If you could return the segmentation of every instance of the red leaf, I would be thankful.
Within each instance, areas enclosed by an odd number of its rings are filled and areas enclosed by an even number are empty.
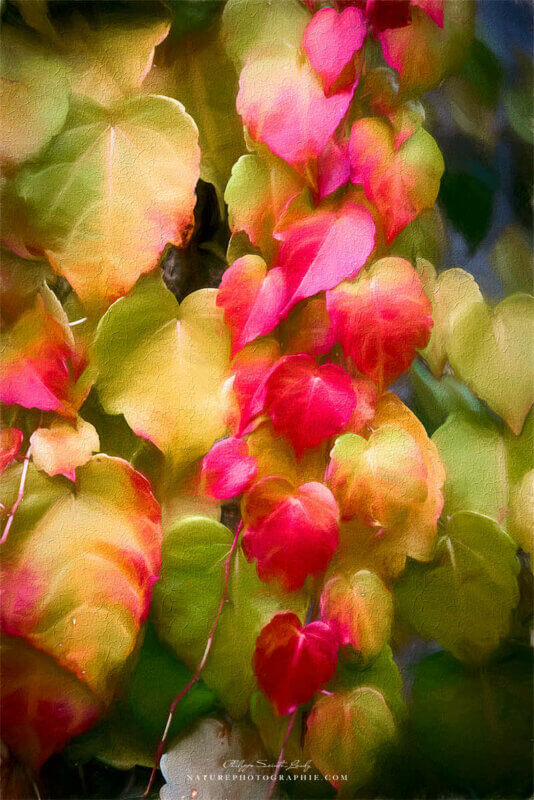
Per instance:
[[[332,193],[341,186],[345,185],[350,180],[350,172],[349,145],[348,141],[339,140],[334,136],[330,138],[325,148],[318,158],[317,168],[318,195],[320,200]]]
[[[239,417],[235,425],[231,426],[239,435],[243,433],[251,419],[263,410],[264,396],[263,388],[265,381],[281,354],[279,345],[277,341],[267,337],[250,343],[237,353],[232,363],[232,370],[234,374],[233,391],[237,401]]]
[[[203,459],[201,470],[201,479],[205,492],[212,497],[218,499],[228,499],[240,494],[248,488],[256,477],[257,465],[256,459],[249,455],[247,443],[242,439],[230,437],[215,444]]]
[[[256,560],[258,575],[265,583],[276,578],[289,591],[301,588],[308,575],[318,575],[326,569],[337,547],[339,530],[338,521],[339,514],[336,502],[330,490],[319,482],[306,483],[295,489],[290,482],[282,478],[269,477],[258,481],[246,495],[244,501],[243,518],[246,526],[242,539],[242,546],[248,561]]]
[[[265,386],[265,409],[271,417],[275,430],[287,437],[291,442],[299,457],[306,449],[315,447],[324,440],[340,432],[349,421],[356,405],[356,398],[349,375],[339,366],[328,364],[319,367],[310,355],[301,354],[286,356],[279,360],[267,379]]]
[[[23,433],[19,430],[15,428],[5,428],[0,431],[0,476],[9,464],[17,455],[23,442]]]
[[[291,223],[286,227],[277,230],[274,235],[281,243],[278,265],[284,274],[287,286],[286,305],[283,311],[284,316],[299,301],[336,286],[340,281],[356,275],[366,262],[374,246],[375,226],[369,211],[361,205],[353,202],[345,202],[339,210],[320,210],[305,218]]]
[[[233,349],[234,353],[259,336],[270,333],[280,320],[286,292],[284,279],[281,271],[276,269],[269,271],[263,259],[258,256],[247,255],[236,260],[224,273],[217,297],[217,305],[223,308],[225,321],[231,332]]]
[[[279,715],[286,715],[291,713],[300,705],[308,702],[332,677],[336,669],[338,644],[328,626],[321,622],[311,622],[303,627],[298,617],[293,612],[282,612],[275,615],[271,621],[263,628],[257,640],[253,661],[253,667],[260,687],[275,706]]]
[[[331,8],[323,8],[314,15],[308,24],[304,33],[302,45],[304,51],[307,55],[311,65],[321,78],[326,96],[354,82],[356,77],[353,59],[356,52],[361,48],[367,32],[364,15],[361,10],[349,6],[340,13]]]
[[[350,357],[359,371],[373,380],[381,391],[408,368],[414,357],[417,349],[423,348],[428,342],[432,326],[432,305],[424,292],[420,278],[409,262],[399,258],[386,258],[380,260],[353,282],[345,282],[327,295],[327,307],[339,342],[346,356]]]

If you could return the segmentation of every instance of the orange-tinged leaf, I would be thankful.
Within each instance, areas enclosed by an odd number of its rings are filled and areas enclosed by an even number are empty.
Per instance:
[[[123,460],[100,455],[78,469],[75,488],[62,478],[50,479],[30,465],[24,494],[3,551],[1,624],[4,634],[17,638],[55,664],[38,665],[33,651],[22,661],[17,696],[10,701],[18,705],[24,726],[35,747],[22,755],[37,766],[52,752],[61,748],[72,733],[69,710],[63,706],[63,696],[76,684],[72,703],[83,706],[72,711],[84,728],[111,701],[124,668],[135,647],[141,623],[147,616],[154,581],[159,575],[161,538],[159,509],[146,479]],[[14,501],[20,480],[20,467],[14,466],[4,474],[2,500],[8,508]],[[19,718],[11,718],[10,728],[3,724],[3,735],[8,742],[20,742]],[[34,689],[41,681],[48,685],[42,698]],[[48,737],[42,741],[43,724],[48,726]],[[4,688],[8,696],[12,690],[11,680]],[[52,688],[51,669],[56,676]]]
[[[64,416],[72,416],[80,398],[76,398],[74,383],[81,369],[72,338],[64,327],[49,310],[45,304],[45,295],[40,294],[35,299],[32,307],[22,313],[11,327],[3,335],[0,350],[2,373],[0,380],[0,398],[6,405],[17,404],[27,408],[38,408],[44,411],[53,411]]]
[[[53,267],[66,278],[87,307],[101,310],[130,289],[141,274],[154,268],[167,242],[181,245],[187,242],[192,228],[196,184],[199,174],[200,153],[196,126],[178,102],[163,97],[139,96],[113,105],[107,110],[88,101],[74,100],[64,129],[37,161],[24,167],[16,177],[16,191],[24,206],[29,235],[45,253]]]
[[[61,474],[74,481],[76,477],[75,468],[87,464],[93,453],[99,451],[99,439],[98,434],[94,426],[78,417],[74,423],[61,420],[53,421],[49,428],[40,427],[30,437],[33,461],[36,467],[51,476]]]
[[[397,148],[394,128],[385,121],[373,118],[364,118],[354,123],[350,142],[351,180],[357,184],[362,184],[369,200],[375,204],[383,220],[388,244],[426,208],[431,208],[436,200],[444,167],[444,162],[436,142],[424,129],[420,128]]]
[[[9,428],[3,428],[0,432],[0,476],[6,468],[19,452],[23,441],[23,433],[19,430],[10,426]]]

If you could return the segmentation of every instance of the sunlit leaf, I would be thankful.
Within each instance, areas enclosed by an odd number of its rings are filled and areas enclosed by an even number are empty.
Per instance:
[[[89,102],[73,102],[64,130],[36,162],[25,167],[16,178],[17,193],[24,203],[30,233],[35,236],[53,267],[68,279],[84,304],[101,309],[130,289],[141,274],[153,268],[167,243],[184,244],[191,232],[200,157],[196,126],[177,101],[153,96],[139,96],[114,105],[108,110]]]
[[[367,32],[364,15],[360,9],[348,6],[339,13],[334,8],[323,8],[313,15],[305,30],[302,45],[311,65],[321,78],[325,94],[329,95],[342,88],[356,81],[356,72],[353,60],[355,54],[362,46]]]
[[[195,292],[187,297],[180,306],[160,280],[148,277],[139,283],[133,292],[113,305],[100,322],[95,343],[95,354],[98,373],[96,384],[104,410],[113,414],[123,414],[131,428],[139,435],[149,439],[176,465],[184,465],[205,454],[216,440],[226,434],[225,409],[227,402],[224,384],[229,366],[229,337],[216,304],[216,291],[208,289]]]
[[[29,439],[32,446],[32,458],[37,469],[43,470],[50,476],[61,474],[74,481],[76,477],[76,468],[85,464],[89,461],[93,453],[99,450],[99,438],[95,427],[78,416],[74,423],[61,420],[53,421],[49,428],[39,427]]]
[[[51,51],[45,48],[34,34],[3,24],[0,81],[2,116],[1,128],[0,161],[5,164],[17,164],[37,155],[55,134],[59,132],[65,121],[68,109],[68,85],[64,68]]]
[[[135,647],[140,625],[147,615],[153,584],[159,574],[160,558],[159,510],[146,480],[123,460],[96,455],[87,465],[78,468],[76,487],[61,478],[50,479],[30,466],[24,498],[17,511],[7,542],[3,545],[3,573],[2,631],[9,637],[7,644],[3,688],[4,702],[3,737],[20,756],[37,767],[72,736],[93,723],[111,701],[122,672]],[[2,501],[9,508],[15,500],[20,480],[20,467],[12,467],[5,473]],[[83,561],[83,581],[79,569]]]

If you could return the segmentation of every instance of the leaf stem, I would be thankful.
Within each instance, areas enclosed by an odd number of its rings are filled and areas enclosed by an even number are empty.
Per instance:
[[[23,459],[23,464],[17,497],[9,513],[0,541],[0,545],[4,544],[7,539],[14,517],[24,495],[24,491],[32,448],[31,443]]]
[[[284,757],[285,749],[289,740],[296,718],[298,710],[297,707],[290,718],[286,730],[273,777],[270,784],[267,796],[267,800],[270,800],[274,792]]]
[[[166,724],[156,752],[155,762],[150,776],[149,783],[142,797],[147,797],[152,787],[159,765],[175,711],[181,701],[199,680],[206,663],[213,644],[215,634],[223,608],[228,599],[228,587],[232,557],[237,546],[243,523],[241,521],[238,526],[230,549],[225,559],[224,566],[224,578],[222,596],[218,609],[212,624],[203,655],[193,675],[189,681],[174,698],[170,707]]]

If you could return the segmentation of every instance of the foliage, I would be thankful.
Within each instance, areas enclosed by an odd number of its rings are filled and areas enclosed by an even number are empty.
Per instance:
[[[436,115],[426,115],[422,94],[443,84],[461,106],[462,129],[483,140],[467,113],[474,102],[494,116],[503,78],[492,52],[474,36],[474,7],[469,0],[271,0],[31,3],[12,0],[2,9],[2,335],[0,392],[4,413],[0,436],[2,583],[2,738],[33,780],[59,757],[64,768],[99,761],[119,769],[159,766],[166,782],[161,798],[201,791],[200,773],[225,771],[224,763],[253,763],[258,786],[232,784],[229,797],[267,797],[273,768],[280,795],[308,796],[297,778],[303,762],[323,796],[387,796],[389,770],[418,753],[421,798],[433,791],[528,795],[530,790],[528,613],[533,517],[534,298],[530,295],[528,242],[518,225],[498,236],[490,261],[508,296],[490,296],[469,269],[445,268],[445,230],[438,204],[473,251],[492,227],[492,183],[443,159]],[[524,131],[518,87],[506,97],[514,130]],[[420,651],[412,688],[409,660]],[[468,197],[481,197],[471,215]]]

